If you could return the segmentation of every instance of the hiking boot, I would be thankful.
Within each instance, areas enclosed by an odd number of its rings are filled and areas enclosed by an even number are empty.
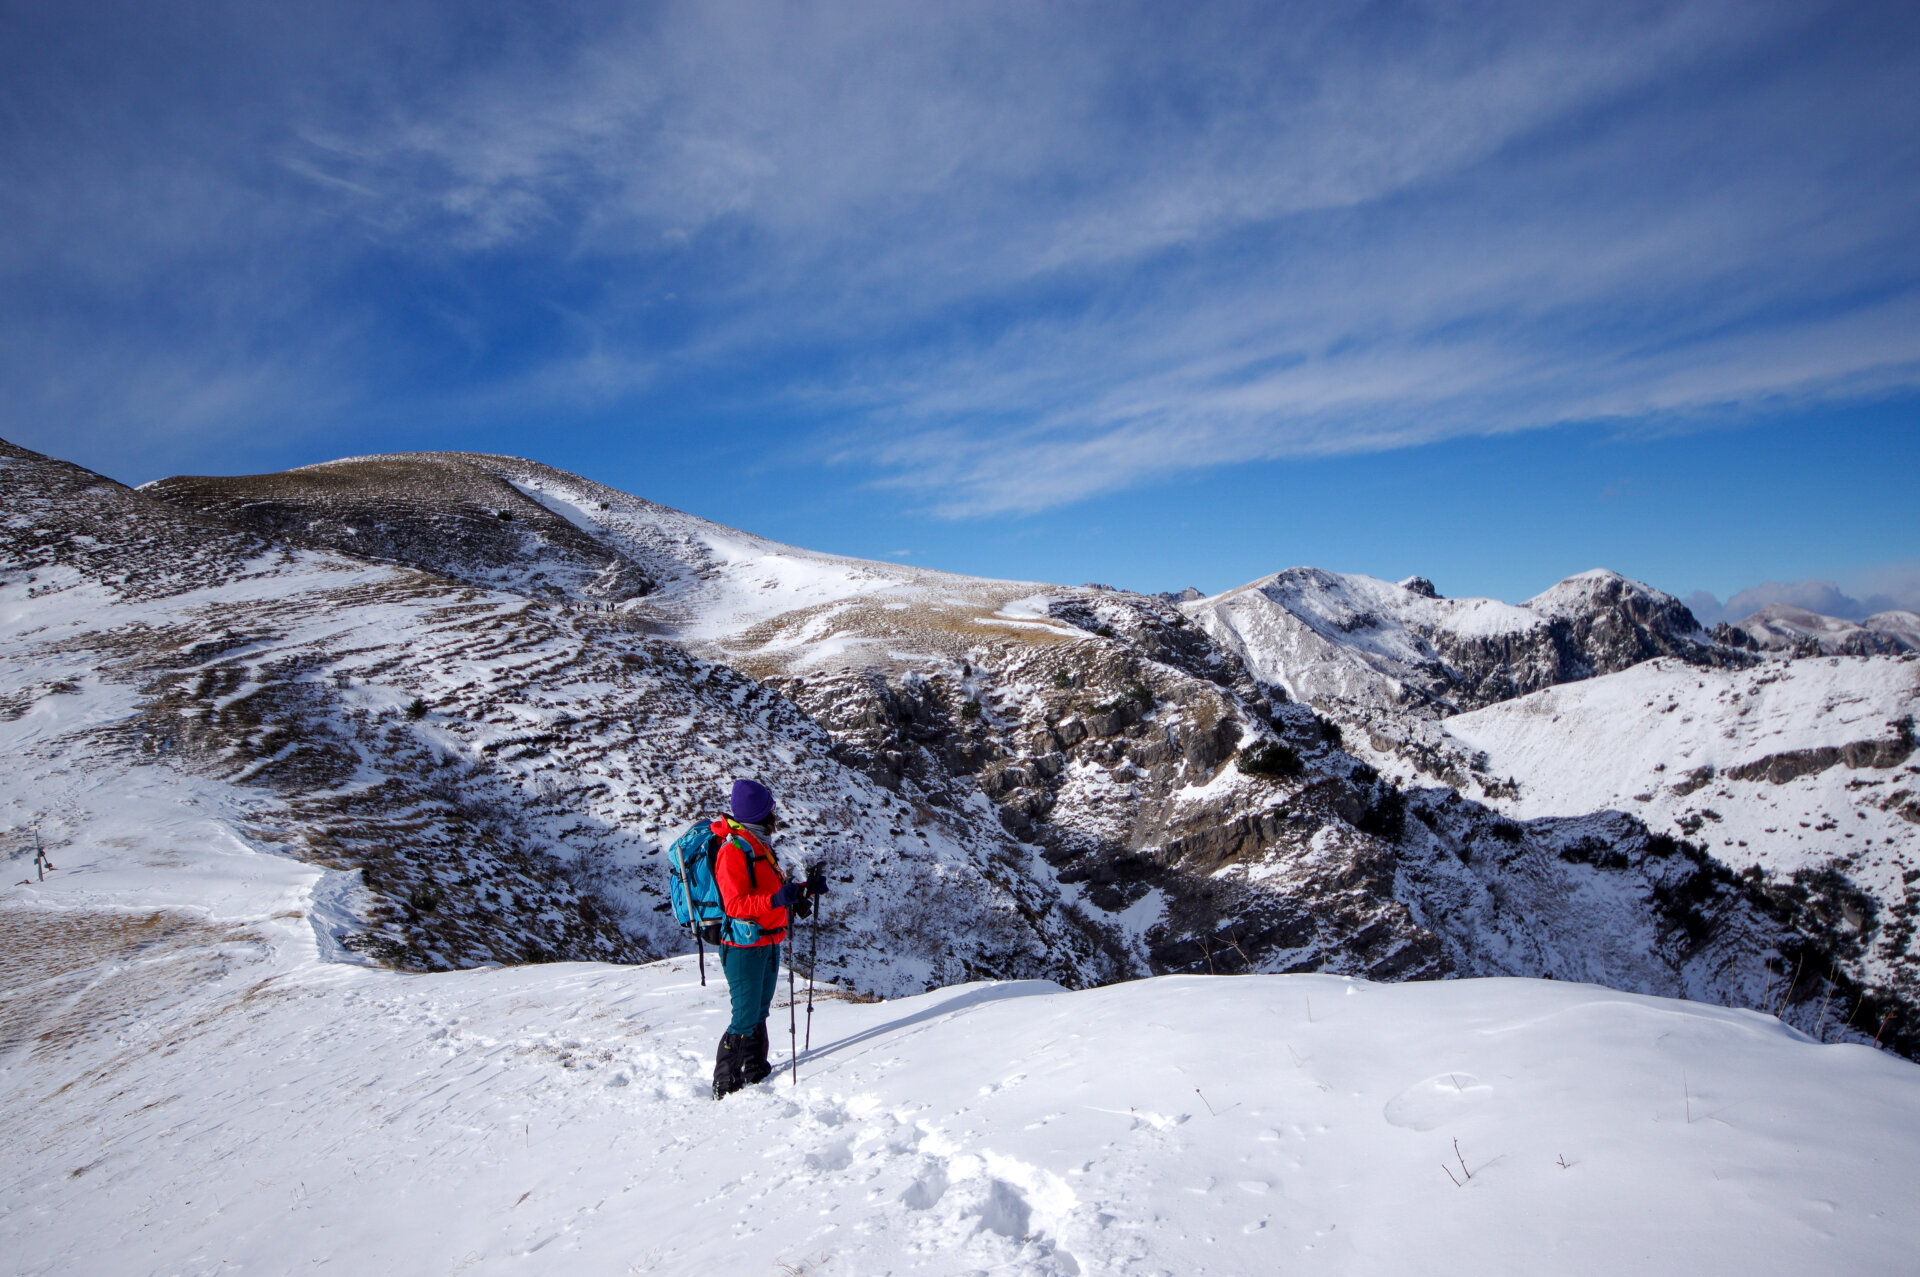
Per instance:
[[[718,1048],[713,1082],[714,1098],[718,1100],[742,1088],[746,1083],[744,1067],[753,1050],[752,1035],[729,1033],[723,1035]]]
[[[748,1044],[742,1054],[741,1068],[744,1084],[753,1085],[765,1080],[770,1075],[772,1070],[769,1060],[769,1037],[766,1023],[762,1022],[747,1039]]]

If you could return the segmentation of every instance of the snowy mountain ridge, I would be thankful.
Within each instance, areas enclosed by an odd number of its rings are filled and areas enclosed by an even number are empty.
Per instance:
[[[1161,972],[1332,970],[1383,978],[1545,974],[1752,1006],[1796,971],[1782,1014],[1806,1018],[1830,981],[1857,1005],[1884,998],[1819,930],[1702,850],[1607,810],[1565,811],[1519,826],[1489,803],[1501,790],[1476,753],[1450,737],[1421,750],[1340,730],[1358,702],[1317,692],[1312,677],[1329,669],[1372,689],[1408,669],[1482,697],[1675,647],[1697,662],[1754,662],[1707,642],[1672,599],[1609,573],[1583,573],[1523,606],[1432,598],[1433,590],[1299,569],[1215,600],[1174,601],[1101,588],[990,581],[818,554],[731,530],[529,461],[472,454],[407,454],[343,460],[282,475],[161,480],[138,493],[24,453],[7,470],[33,554],[97,547],[61,566],[111,593],[110,543],[142,525],[213,519],[278,577],[273,602],[190,592],[164,608],[124,599],[92,630],[47,646],[43,604],[21,611],[20,669],[63,655],[43,683],[136,682],[136,729],[109,737],[125,757],[239,777],[280,796],[280,845],[361,875],[363,918],[348,942],[398,965],[429,970],[486,960],[663,955],[685,943],[662,918],[660,850],[741,771],[763,775],[789,802],[791,855],[829,864],[857,902],[835,919],[821,974],[890,995],[980,976],[1045,977],[1076,987]],[[1222,620],[1248,614],[1322,645],[1305,665]],[[1435,695],[1399,717],[1375,716],[1434,734],[1448,706]],[[37,747],[56,756],[78,739],[53,731]],[[176,656],[153,640],[202,629]],[[1880,1036],[1900,1045],[1909,1031],[1901,1012]]]
[[[1368,577],[1296,567],[1216,596],[1183,604],[1183,609],[1221,643],[1246,660],[1255,674],[1310,702],[1338,705],[1360,720],[1409,715],[1439,716],[1525,694],[1546,686],[1609,672],[1664,654],[1703,664],[1739,663],[1711,641],[1679,600],[1612,572],[1598,569],[1571,577],[1517,606],[1490,599],[1445,599],[1423,577],[1396,584]]]
[[[1715,627],[1715,638],[1722,642],[1759,651],[1803,655],[1858,655],[1891,654],[1920,651],[1920,614],[1903,609],[1875,613],[1858,622],[1825,615],[1792,605],[1777,603],[1763,607],[1739,621]]]
[[[1395,1273],[1440,1246],[1470,1271],[1613,1271],[1623,1218],[1648,1270],[1694,1271],[1728,1256],[1885,1269],[1911,1249],[1895,1190],[1920,1163],[1913,1067],[1874,1047],[1920,1050],[1913,959],[1913,660],[1763,656],[1706,639],[1665,596],[1608,573],[1582,574],[1517,608],[1300,568],[1212,600],[968,578],[784,547],[531,462],[461,453],[359,458],[281,475],[163,480],[142,490],[0,443],[0,804],[19,881],[0,900],[0,1127],[17,1156],[1,1238],[29,1272],[137,1272],[304,1259],[495,1272],[556,1256],[580,1270],[938,1272],[1240,1272],[1275,1266]],[[832,981],[798,1086],[699,1104],[722,989],[702,985],[661,898],[661,849],[745,772],[768,780],[788,817],[781,856],[828,869],[834,889],[803,974]],[[1740,1185],[1705,1217],[1688,1203],[1703,1179]]]

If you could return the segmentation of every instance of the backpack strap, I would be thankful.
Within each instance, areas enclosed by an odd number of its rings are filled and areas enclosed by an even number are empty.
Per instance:
[[[772,861],[771,853],[762,851],[753,835],[729,816],[723,816],[715,824],[717,833],[723,827],[725,831],[724,840],[740,844],[749,880],[750,889],[757,890],[756,862],[762,859]]]

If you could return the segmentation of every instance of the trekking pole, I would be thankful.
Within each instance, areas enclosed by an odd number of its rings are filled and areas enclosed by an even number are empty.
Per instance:
[[[704,964],[704,939],[697,924],[695,930],[701,988],[706,986],[706,980]]]
[[[40,832],[37,824],[32,827],[35,841],[35,862],[39,881],[44,881],[45,872],[53,867],[45,855],[40,836]]]
[[[805,1049],[810,1052],[811,1019],[813,1014],[814,990],[814,974],[817,961],[818,939],[822,902],[816,898],[812,920],[812,930],[810,946],[806,1035],[805,1042]]]
[[[795,981],[791,950],[788,956],[789,1007],[790,1015],[790,1052],[792,1076],[792,1083],[797,1086],[797,1014],[794,991]]]

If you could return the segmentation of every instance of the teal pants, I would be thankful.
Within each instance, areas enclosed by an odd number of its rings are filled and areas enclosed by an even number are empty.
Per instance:
[[[729,989],[732,1019],[728,1031],[734,1034],[750,1034],[767,1020],[777,984],[780,947],[778,943],[750,948],[721,945],[720,958]]]

